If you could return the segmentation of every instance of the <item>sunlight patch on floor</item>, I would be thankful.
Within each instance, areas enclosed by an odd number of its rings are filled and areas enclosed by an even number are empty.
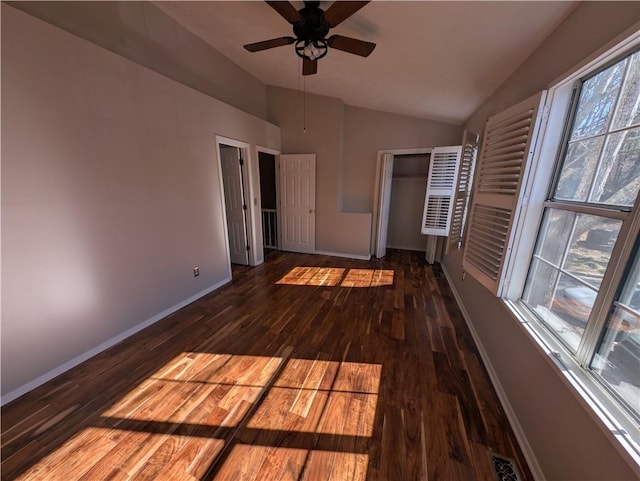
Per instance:
[[[23,474],[23,479],[70,479],[80,473],[90,478],[113,474],[171,480],[186,477],[202,478],[214,463],[221,462],[215,480],[253,481],[269,479],[365,481],[369,456],[361,454],[364,444],[372,435],[382,368],[379,364],[306,359],[277,357],[223,354],[202,352],[183,352],[157,370],[91,422],[91,426],[81,430]],[[308,436],[324,436],[323,450],[309,450]],[[289,447],[279,447],[280,439],[290,439]],[[300,436],[298,445],[294,436]]]
[[[287,364],[248,425],[249,428],[355,436],[370,437],[372,433],[381,374],[381,365],[373,364],[316,360],[291,359]]]
[[[350,269],[341,284],[342,287],[370,287],[389,286],[393,285],[394,275],[394,270],[362,269]]]
[[[394,270],[376,269],[358,269],[311,267],[294,267],[284,276],[275,283],[279,285],[320,286],[335,287],[333,286],[362,288],[365,287],[371,287],[392,286],[394,279]]]
[[[166,364],[102,414],[104,418],[120,419],[122,427],[137,425],[130,421],[151,421],[161,423],[190,423],[195,422],[191,417],[197,413],[208,413],[205,419],[200,419],[198,423],[210,426],[233,427],[240,422],[276,373],[283,360],[277,357],[234,355],[223,355],[212,353],[202,353],[184,352]]]
[[[258,481],[266,480],[299,481],[364,481],[366,477],[368,461],[368,455],[345,452],[323,451],[257,446],[239,444],[234,446],[229,456],[214,479],[218,481]]]
[[[336,286],[342,278],[345,270],[344,268],[332,268],[310,267],[295,267],[276,283],[278,284],[316,286]]]

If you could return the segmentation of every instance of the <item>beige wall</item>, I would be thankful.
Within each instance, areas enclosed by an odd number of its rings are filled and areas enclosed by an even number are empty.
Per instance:
[[[268,87],[269,120],[281,127],[283,153],[313,153],[317,154],[316,219],[316,247],[317,251],[367,256],[371,253],[370,241],[375,179],[378,149],[405,149],[457,144],[461,141],[462,128],[458,126],[344,105],[340,99],[306,94],[306,132],[303,131],[304,98],[297,91],[275,87]]]
[[[81,10],[89,5],[103,13],[63,14],[56,21],[75,18],[75,25],[89,22],[83,36],[103,35],[92,39],[128,57],[237,107],[233,108],[2,4],[2,395],[17,391],[45,375],[180,303],[228,279],[221,195],[213,134],[249,142],[255,155],[255,145],[280,149],[278,128],[240,110],[271,120],[282,128],[282,152],[317,154],[318,250],[358,255],[368,255],[377,150],[455,145],[461,137],[461,127],[346,106],[338,99],[307,95],[307,133],[302,133],[302,103],[295,91],[266,87],[180,28],[174,45],[156,45],[165,35],[141,29],[141,14],[161,31],[173,27],[154,7],[139,2],[75,5]],[[499,302],[469,277],[461,282],[461,256],[455,252],[444,261],[493,366],[547,479],[608,480],[637,479],[599,427]],[[537,91],[639,18],[640,3],[622,3],[583,3],[467,123],[480,131],[485,117]],[[51,16],[49,7],[21,5]],[[198,264],[202,275],[194,279],[191,268]],[[194,55],[188,58],[177,55],[184,47]]]
[[[55,2],[37,1],[33,2],[8,2],[18,8],[70,32],[239,109],[281,125],[287,152],[313,152],[318,154],[318,179],[317,245],[319,251],[361,256],[369,255],[372,205],[375,176],[376,152],[381,149],[423,147],[459,143],[460,127],[451,125],[347,106],[339,100],[307,95],[308,133],[301,137],[302,99],[296,92],[271,89],[268,98],[266,86],[211,47],[149,2]],[[271,113],[267,113],[267,103],[271,102]]]
[[[481,133],[488,117],[548,87],[550,83],[575,66],[640,19],[640,2],[621,2],[591,1],[582,3],[569,16],[516,71],[465,123],[466,127]]]
[[[387,247],[391,248],[420,251],[425,252],[427,244],[427,236],[421,233],[422,218],[426,191],[426,181],[422,180],[392,179],[387,236]]]
[[[525,330],[512,318],[503,304],[469,276],[462,280],[461,256],[457,251],[444,258],[444,265],[451,278],[471,321],[512,409],[546,479],[551,480],[629,480],[639,478],[617,449],[612,439],[563,380],[561,375],[537,348]],[[640,3],[583,2],[565,21],[479,110],[467,122],[467,127],[481,132],[487,117],[535,93],[580,62],[640,19]]]
[[[8,3],[28,13],[166,76],[246,112],[265,119],[267,102],[265,85],[170,17],[149,1],[20,1]]]
[[[339,189],[339,161],[342,157],[344,128],[343,129],[344,105],[339,99],[308,94],[304,100],[303,95],[293,90],[275,87],[268,87],[268,112],[270,121],[280,126],[282,135],[282,154],[299,154],[312,153],[316,154],[316,251],[340,253],[357,256],[369,254],[370,215],[351,216],[350,223],[339,211],[338,203]],[[306,102],[306,122],[304,120],[304,102]],[[306,123],[306,132],[302,129]]]
[[[279,150],[279,128],[181,84],[4,4],[2,8],[2,181],[2,401],[33,386],[132,331],[228,280],[230,276],[215,134],[250,143],[253,154],[257,145]],[[192,267],[200,266],[200,277],[193,278]]]
[[[374,189],[377,152],[381,150],[428,148],[439,146],[458,145],[462,142],[462,126],[424,119],[418,119],[359,107],[345,106],[345,143],[342,176],[341,206],[344,211],[355,212],[371,212],[374,200]]]

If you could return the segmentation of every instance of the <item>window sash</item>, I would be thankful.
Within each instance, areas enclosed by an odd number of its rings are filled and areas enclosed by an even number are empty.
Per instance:
[[[523,298],[527,284],[525,283],[519,300],[525,304],[544,328],[549,329],[551,334],[563,345],[578,362],[582,366],[588,369],[597,347],[602,331],[606,325],[609,310],[603,311],[605,292],[609,292],[604,284],[613,277],[609,270],[614,269],[612,262],[622,235],[626,235],[625,225],[629,223],[629,213],[591,206],[584,206],[573,204],[563,204],[553,201],[546,201],[544,212],[550,209],[580,213],[616,220],[621,220],[622,224],[603,277],[599,287],[591,285],[576,275],[566,269],[563,265],[571,245],[572,237],[570,236],[566,239],[567,244],[563,246],[563,255],[558,265],[554,264],[548,260],[543,258],[534,252],[529,263],[528,272],[534,267],[534,259],[550,266],[558,271],[558,276],[564,274],[578,283],[587,286],[596,292],[596,297],[579,344],[575,350],[568,345],[566,341],[551,331],[543,320],[536,314],[534,309]],[[536,245],[540,240],[543,231],[539,228]],[[600,326],[599,328],[590,326]]]
[[[633,261],[632,255],[640,230],[640,196],[638,196],[633,208],[622,221],[622,225],[616,241],[607,267],[582,339],[576,354],[576,358],[580,365],[591,372],[590,365],[592,360],[596,353],[600,339],[605,328],[609,314],[613,308],[614,302],[624,282],[626,273],[629,263]]]
[[[619,55],[596,68],[585,75],[573,81],[573,86],[569,103],[569,108],[562,133],[562,138],[555,163],[554,171],[547,196],[547,200],[567,204],[575,204],[593,206],[630,211],[630,206],[623,206],[585,201],[578,201],[556,198],[556,193],[569,146],[571,142],[571,135],[575,126],[576,116],[580,101],[581,94],[585,83],[607,69],[627,58],[628,59],[618,91],[616,95],[614,107],[610,115],[609,124],[604,132],[582,137],[573,141],[582,141],[602,137],[606,140],[609,136],[636,128],[639,124],[632,124],[626,127],[612,128],[612,124],[620,107],[619,103],[624,84],[627,79],[632,56],[640,51],[640,48],[636,47]],[[597,168],[592,177],[589,192],[590,196],[597,179]],[[600,163],[602,152],[599,153],[598,164]],[[603,142],[602,149],[606,148]]]

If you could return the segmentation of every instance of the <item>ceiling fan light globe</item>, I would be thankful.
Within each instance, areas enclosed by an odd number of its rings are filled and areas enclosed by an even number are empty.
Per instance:
[[[303,52],[303,54],[308,58],[312,60],[316,59],[315,58],[315,55],[314,48],[312,44],[308,44],[304,47]]]

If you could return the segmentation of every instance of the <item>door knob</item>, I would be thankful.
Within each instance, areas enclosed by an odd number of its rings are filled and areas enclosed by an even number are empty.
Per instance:
[[[313,208],[312,210],[311,208],[309,211],[309,214],[313,214],[314,212]]]

